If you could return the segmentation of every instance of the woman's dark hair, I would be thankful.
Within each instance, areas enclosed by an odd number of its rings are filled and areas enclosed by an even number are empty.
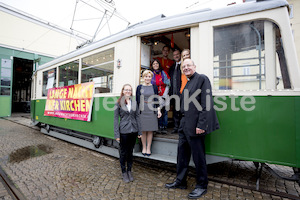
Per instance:
[[[160,62],[158,59],[154,59],[151,63],[150,68],[151,71],[155,70],[153,68],[153,64],[155,61],[158,62],[159,66],[159,70],[163,70]]]
[[[127,86],[131,87],[131,91],[132,90],[132,86],[129,84],[124,84],[122,88],[120,96],[118,100],[117,99],[117,103],[121,106],[121,101],[125,101],[124,102],[127,106],[127,101],[126,103],[123,92],[124,88]],[[131,93],[131,98],[132,96],[132,91]]]

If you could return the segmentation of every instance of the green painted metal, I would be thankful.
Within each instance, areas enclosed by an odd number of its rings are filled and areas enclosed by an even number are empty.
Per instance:
[[[296,108],[296,104],[299,103],[299,97],[285,96],[270,96],[262,97],[255,97],[256,102],[254,110],[249,112],[241,110],[239,111],[233,111],[230,109],[217,113],[220,123],[221,128],[208,136],[206,140],[207,149],[206,149],[208,154],[230,157],[232,158],[253,161],[278,164],[295,167],[300,167],[299,162],[299,145],[296,141],[296,137],[299,137],[300,133],[296,126],[298,126],[296,121],[297,117]],[[240,108],[240,96],[235,102],[235,106]],[[231,108],[231,100],[227,97],[226,104]]]
[[[1,96],[0,94],[0,108],[1,106],[0,113],[0,117],[6,117],[11,115],[11,97],[9,96]]]
[[[38,64],[41,65],[50,61],[53,60],[53,57],[46,56],[39,54],[32,53],[28,52],[21,51],[19,50],[13,49],[2,47],[0,47],[0,54],[5,55],[9,57],[16,57],[24,59],[33,60],[37,60],[39,57]]]
[[[294,120],[295,120],[296,130],[296,139],[295,143],[296,153],[296,165],[299,169],[300,163],[300,97],[298,96],[299,97],[295,97],[295,114],[296,116]]]
[[[8,69],[11,71],[10,77],[9,77],[11,81],[10,82],[10,86],[2,86],[1,83],[1,78],[5,78],[1,72],[2,68],[4,68],[2,65],[2,59],[5,59],[10,60],[10,56],[4,55],[5,54],[0,54],[0,91],[1,91],[1,87],[5,88],[9,88],[10,92],[10,95],[1,95],[1,92],[0,94],[0,108],[1,106],[0,113],[0,117],[9,116],[11,116],[11,110],[12,94],[13,76],[13,60],[11,60],[11,64],[10,68],[5,68]]]
[[[35,112],[36,108],[36,101],[31,101],[30,104],[31,102],[30,108],[31,118],[34,122],[35,121],[36,111]]]
[[[226,110],[217,112],[220,124],[220,129],[210,134],[206,138],[206,150],[207,154],[227,157],[244,160],[278,164],[300,168],[300,127],[299,123],[300,117],[300,97],[288,96],[260,96],[254,97],[256,102],[254,111],[245,111],[241,109],[241,101],[242,97],[236,97],[234,103],[228,95],[224,102],[228,105]],[[113,112],[104,110],[102,103],[104,98],[95,98],[94,103],[99,102],[97,106],[93,105],[92,122],[85,122],[74,120],[69,120],[52,117],[44,117],[43,115],[45,104],[45,100],[38,100],[36,103],[36,112],[37,120],[41,122],[83,132],[113,139]],[[252,105],[245,105],[248,108]],[[239,108],[239,111],[233,111]],[[234,109],[230,108],[234,105]]]
[[[92,118],[91,122],[61,118],[54,117],[44,116],[44,112],[46,100],[36,100],[35,105],[35,115],[34,119],[40,122],[56,126],[65,128],[82,132],[91,134],[108,138],[112,139],[114,138],[113,127],[113,117],[114,113],[111,111],[106,111],[103,107],[103,103],[102,103],[104,98],[94,98],[93,108],[92,113]]]
[[[7,57],[11,58],[15,57],[29,60],[33,60],[34,62],[34,71],[37,70],[37,66],[40,65],[41,65],[53,60],[55,58],[39,54],[27,52],[21,51],[19,50],[2,47],[0,47],[0,54],[7,56]]]

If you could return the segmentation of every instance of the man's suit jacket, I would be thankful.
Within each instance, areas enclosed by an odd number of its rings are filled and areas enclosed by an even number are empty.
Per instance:
[[[169,71],[170,80],[171,82],[171,86],[169,92],[170,95],[173,95],[174,94],[173,89],[173,85],[175,77],[176,78],[176,82],[177,86],[176,87],[176,91],[175,95],[176,95],[180,96],[181,80],[181,74],[180,63],[176,70],[177,74],[176,72],[176,77],[174,75],[175,68],[176,66],[176,61],[171,67]]]
[[[180,125],[180,130],[186,134],[190,136],[196,136],[196,127],[204,130],[206,132],[200,135],[205,135],[210,133],[219,128],[219,124],[216,113],[213,107],[213,102],[211,86],[210,82],[207,76],[201,74],[201,75],[195,72],[189,79],[188,83],[187,83],[183,92],[180,99],[181,101],[181,109],[182,117]],[[195,97],[195,101],[198,102],[201,107],[200,109],[196,107],[195,103],[193,101],[189,101],[187,98],[192,96],[195,92],[199,92],[198,88],[202,92]],[[183,104],[187,104],[185,109]],[[184,94],[189,93],[188,97]],[[188,104],[188,109],[186,108]]]

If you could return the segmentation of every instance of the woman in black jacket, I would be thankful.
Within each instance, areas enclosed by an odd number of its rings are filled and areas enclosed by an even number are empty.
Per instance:
[[[114,130],[115,138],[120,144],[120,150],[119,148],[120,156],[120,162],[122,173],[123,181],[126,182],[133,181],[133,178],[131,170],[133,162],[133,150],[136,140],[137,134],[141,135],[140,130],[140,122],[139,113],[136,102],[132,100],[132,88],[130,84],[125,84],[122,89],[120,97],[116,104],[116,109],[114,112]],[[126,161],[127,163],[127,170],[126,167]],[[120,118],[120,123],[119,121]]]

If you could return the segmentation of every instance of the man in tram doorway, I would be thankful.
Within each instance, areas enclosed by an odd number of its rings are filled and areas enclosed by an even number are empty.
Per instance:
[[[173,60],[169,59],[168,56],[170,52],[170,48],[168,46],[164,46],[162,49],[162,53],[163,57],[158,57],[153,59],[155,59],[159,60],[159,61],[161,65],[163,70],[169,75],[169,71],[171,66],[173,65]]]
[[[179,97],[180,97],[181,78],[181,55],[180,50],[175,49],[173,52],[173,58],[175,62],[174,63],[171,67],[169,73],[171,81],[171,85],[169,93],[171,94],[169,95],[175,95]],[[174,127],[171,133],[178,133],[179,126],[180,122],[180,111],[178,110],[176,110],[176,104],[175,99],[171,99],[171,104],[173,108],[173,115]]]
[[[219,128],[219,125],[215,110],[213,108],[213,100],[211,92],[211,85],[208,77],[202,74],[198,74],[196,71],[196,67],[194,63],[191,59],[184,60],[182,65],[183,73],[187,76],[188,80],[180,100],[181,107],[180,105],[181,118],[179,132],[179,137],[177,157],[177,179],[172,183],[168,183],[164,186],[167,188],[175,188],[186,189],[187,185],[186,178],[187,180],[188,168],[191,155],[192,155],[196,170],[196,188],[187,196],[190,198],[198,198],[206,194],[208,182],[207,173],[205,154],[205,135],[210,133]]]

